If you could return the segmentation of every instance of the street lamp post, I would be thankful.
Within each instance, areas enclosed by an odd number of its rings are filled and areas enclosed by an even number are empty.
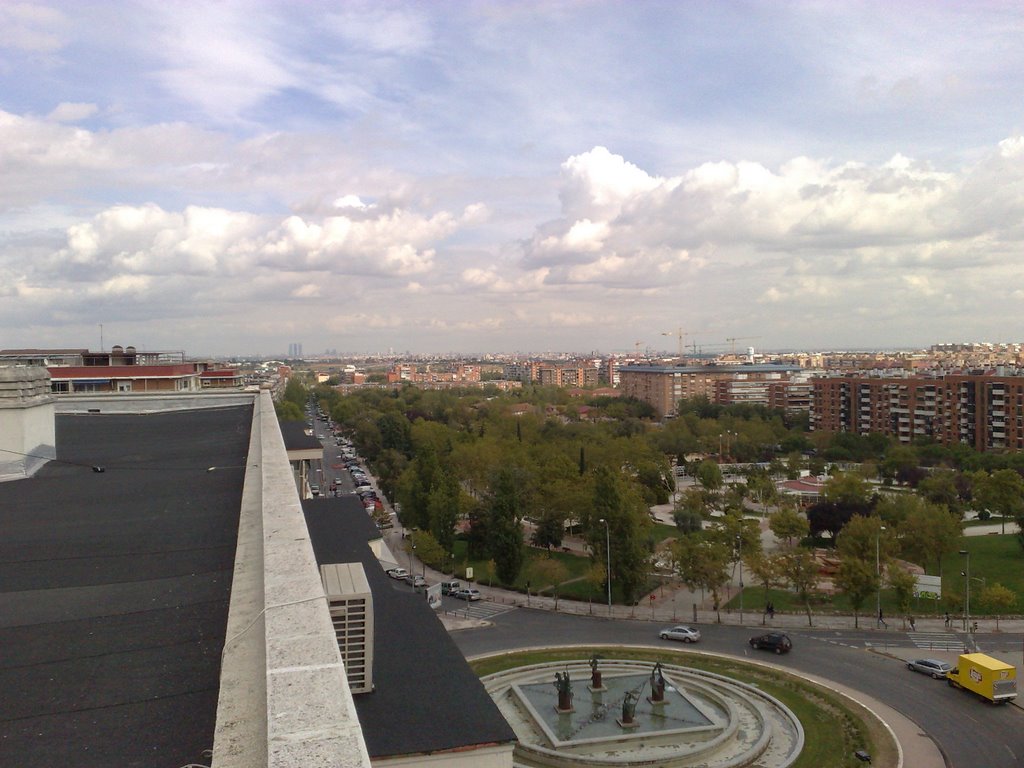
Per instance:
[[[740,624],[743,624],[744,607],[743,604],[743,572],[742,549],[742,536],[736,536],[738,547],[739,577],[739,590],[740,612]]]
[[[965,603],[964,626],[964,630],[967,631],[969,640],[973,639],[972,637],[970,619],[970,590],[969,551],[960,549],[959,554],[964,555],[966,559],[965,570],[962,574],[965,578]]]
[[[885,526],[880,526],[879,530],[876,534],[876,577],[877,581],[876,600],[876,629],[880,627],[882,622],[881,615],[880,599],[881,583],[880,558],[880,534],[886,530]]]
[[[607,519],[602,518],[598,520],[605,525],[606,531],[606,573],[607,595],[608,615],[611,616],[612,603],[611,598],[611,580],[610,557],[610,530],[609,523]]]

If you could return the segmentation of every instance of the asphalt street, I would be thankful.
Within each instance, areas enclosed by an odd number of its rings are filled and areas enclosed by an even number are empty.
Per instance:
[[[877,644],[879,634],[866,631],[788,630],[795,647],[790,654],[781,656],[749,649],[748,638],[761,631],[759,627],[701,624],[702,642],[692,650],[704,650],[775,663],[798,674],[802,672],[824,677],[878,699],[912,720],[937,743],[951,768],[1019,768],[1024,762],[1024,711],[1014,706],[994,706],[928,677],[908,671],[903,660],[872,650],[871,642]],[[489,626],[452,632],[453,638],[467,657],[500,651],[534,646],[627,644],[674,648],[692,648],[658,638],[660,623],[562,614],[543,610],[520,608],[491,616]],[[904,635],[901,640],[891,636],[886,642],[912,648],[912,640]],[[988,636],[979,638],[983,644],[989,640]]]

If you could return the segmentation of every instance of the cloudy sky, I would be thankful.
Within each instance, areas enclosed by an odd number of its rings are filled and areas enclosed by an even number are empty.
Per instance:
[[[555,2],[165,2],[2,2],[0,6],[0,347],[92,347],[120,344],[196,354],[276,354],[301,341],[306,352],[502,352],[675,350],[679,339],[720,350],[731,337],[764,349],[923,346],[942,341],[1024,341],[1024,7],[1017,1],[799,2]]]

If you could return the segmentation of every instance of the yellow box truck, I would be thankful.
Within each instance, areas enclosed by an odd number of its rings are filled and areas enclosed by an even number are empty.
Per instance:
[[[968,690],[994,703],[1001,703],[1016,698],[1016,671],[1014,666],[981,653],[973,653],[959,655],[957,667],[947,673],[947,681],[950,686]]]

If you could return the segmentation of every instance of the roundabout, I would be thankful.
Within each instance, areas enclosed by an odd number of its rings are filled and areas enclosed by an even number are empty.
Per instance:
[[[654,765],[676,768],[759,765],[768,768],[785,768],[793,764],[803,746],[803,729],[794,714],[774,697],[734,679],[676,664],[664,664],[624,659],[600,661],[600,672],[594,668],[594,661],[581,658],[512,668],[483,678],[484,685],[520,739],[516,752],[516,766],[631,766]]]

